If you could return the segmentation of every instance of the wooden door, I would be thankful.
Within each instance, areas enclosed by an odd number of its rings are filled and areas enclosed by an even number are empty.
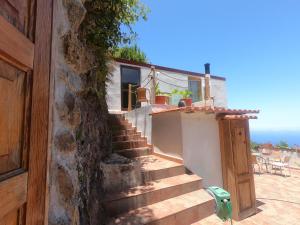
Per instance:
[[[43,86],[45,92],[48,92],[50,74],[48,70],[50,61],[50,52],[49,37],[44,39],[42,37],[49,34],[49,31],[39,35],[38,31],[43,24],[48,29],[47,20],[49,16],[48,10],[52,11],[51,5],[45,4],[46,0],[39,1],[38,3],[33,0],[0,0],[0,200],[0,225],[32,225],[43,224],[45,215],[45,198],[41,198],[36,189],[43,189],[43,186],[38,186],[46,181],[46,167],[39,167],[40,171],[34,171],[34,166],[40,163],[47,165],[45,160],[47,157],[35,158],[42,151],[47,152],[47,142],[42,145],[38,145],[34,139],[38,133],[42,141],[48,133],[48,120],[49,94],[42,93],[39,85]],[[43,113],[47,116],[41,119],[35,115]],[[44,131],[40,132],[36,129],[37,122]],[[47,40],[49,47],[41,49]],[[41,209],[34,212],[30,209],[37,207]],[[40,63],[46,59],[48,65]],[[34,105],[41,104],[42,110]],[[42,13],[46,22],[41,20]],[[45,82],[39,77],[44,76]],[[35,194],[39,199],[33,198]],[[51,22],[50,24],[50,35],[51,33]],[[40,219],[35,219],[37,215]],[[41,162],[34,161],[39,159]],[[44,191],[45,196],[46,184]]]
[[[255,213],[256,211],[256,201],[253,171],[251,161],[251,159],[249,129],[248,120],[238,120],[220,120],[220,128],[222,164],[224,186],[230,193],[233,206],[233,215],[234,219],[239,220],[243,219]]]
[[[236,181],[238,203],[239,213],[239,219],[247,218],[246,217],[255,213],[256,209],[255,201],[256,202],[254,181],[253,174],[253,170],[251,161],[250,140],[249,133],[248,120],[231,120],[232,149],[233,152],[235,173],[236,178],[235,183]]]

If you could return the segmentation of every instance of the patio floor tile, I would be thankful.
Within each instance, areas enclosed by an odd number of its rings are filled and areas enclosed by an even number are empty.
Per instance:
[[[233,221],[233,224],[240,225],[300,225],[300,170],[292,170],[292,177],[284,177],[280,175],[268,174],[265,173],[260,175],[255,174],[255,180],[257,203],[258,213],[242,221]],[[228,222],[222,222],[217,216],[213,215],[197,223],[197,225],[216,225],[231,224]]]

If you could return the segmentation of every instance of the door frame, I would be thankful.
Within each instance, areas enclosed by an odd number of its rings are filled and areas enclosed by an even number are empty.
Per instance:
[[[123,112],[123,110],[126,111],[128,110],[128,106],[127,108],[123,108],[122,105],[123,94],[122,89],[122,68],[124,68],[135,69],[139,71],[139,85],[141,85],[141,69],[142,68],[133,66],[125,65],[120,65],[120,90],[121,94],[120,97],[121,95],[120,104],[121,104],[120,107]]]
[[[53,78],[53,74],[51,74],[52,60],[51,52],[52,46],[52,34],[53,12],[53,0],[36,0],[35,34],[34,63],[33,70],[31,114],[30,130],[28,170],[28,188],[26,214],[26,225],[37,225],[48,224],[47,200],[48,198],[48,172],[49,162],[52,121],[52,112],[51,108],[52,104]]]

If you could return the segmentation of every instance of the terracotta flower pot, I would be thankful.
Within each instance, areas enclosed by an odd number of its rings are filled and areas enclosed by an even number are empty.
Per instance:
[[[155,96],[155,104],[168,104],[169,97],[167,96],[157,95],[159,96]]]
[[[180,99],[183,100],[185,102],[186,106],[192,106],[192,98],[182,98],[184,99]]]

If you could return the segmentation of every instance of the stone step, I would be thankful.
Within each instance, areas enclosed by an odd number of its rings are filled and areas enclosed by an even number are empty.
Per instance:
[[[184,174],[186,173],[185,168],[183,164],[167,160],[157,156],[153,155],[148,155],[150,156],[146,156],[136,157],[135,160],[137,160],[141,167],[143,178],[145,182],[162,179],[179,175]]]
[[[110,124],[111,127],[113,131],[120,130],[129,129],[133,128],[133,127],[132,123],[123,123],[121,124]]]
[[[109,117],[108,121],[111,123],[118,123],[116,124],[128,123],[128,120],[124,118],[118,117]]]
[[[114,136],[113,138],[113,142],[125,141],[129,141],[132,140],[130,141],[141,140],[146,140],[146,138],[144,137],[140,137],[142,136],[138,134],[135,134],[131,135],[126,135]]]
[[[124,117],[120,116],[116,115],[118,116],[113,115],[112,117],[111,115],[108,119],[109,124],[114,125],[121,125],[130,123],[128,121],[128,119],[127,121]]]
[[[105,200],[103,205],[107,212],[109,212],[110,216],[114,216],[118,214],[126,212],[130,210],[149,205],[162,201],[190,192],[195,191],[202,188],[202,179],[196,175],[183,174],[183,175],[176,176],[155,181],[149,182],[145,185],[132,188],[123,192],[111,195]]]
[[[129,135],[140,134],[140,132],[136,132],[136,128],[131,128],[129,129],[125,129],[113,130],[113,136]]]
[[[205,190],[201,189],[196,191],[187,193],[176,197],[165,200],[160,202],[135,209],[111,219],[108,223],[110,225],[122,224],[139,225],[145,224],[152,225],[189,225],[202,219],[213,214],[214,212],[214,200]]]
[[[113,119],[124,120],[125,118],[124,113],[112,113],[110,114],[109,115],[109,119]]]
[[[150,147],[138,147],[140,148],[135,148],[125,149],[117,151],[115,152],[117,153],[128,158],[132,158],[137,157],[150,155],[154,152],[152,152],[152,148]]]
[[[147,141],[145,140],[139,140],[133,141],[132,140],[128,141],[114,142],[112,144],[114,150],[118,150],[129,149],[134,148],[147,147]]]

